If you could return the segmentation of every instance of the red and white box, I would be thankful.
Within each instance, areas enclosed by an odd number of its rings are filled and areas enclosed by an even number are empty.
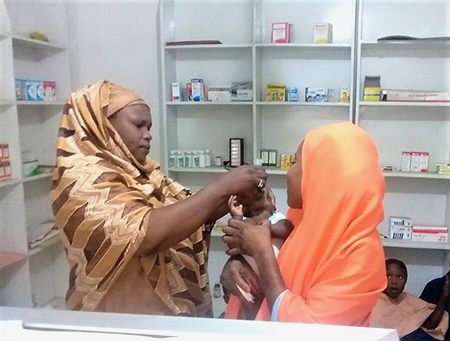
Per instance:
[[[8,160],[10,156],[9,147],[9,145],[4,143],[0,143],[0,160]]]
[[[292,24],[286,23],[273,23],[272,26],[272,43],[292,43],[293,26]]]
[[[428,172],[429,158],[429,153],[427,152],[422,152],[421,154],[419,168],[421,173],[422,172]]]
[[[12,177],[11,176],[11,168],[10,161],[6,160],[7,161],[0,161],[0,179],[4,179]]]
[[[422,153],[420,152],[411,152],[411,172],[420,172],[420,164]]]
[[[412,230],[412,241],[436,242],[448,242],[448,227],[436,227],[414,226]]]
[[[410,172],[411,170],[411,163],[412,153],[410,152],[403,152],[402,154],[401,171],[404,172]]]

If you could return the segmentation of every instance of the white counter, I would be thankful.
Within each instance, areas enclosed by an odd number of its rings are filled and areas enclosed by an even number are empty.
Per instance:
[[[230,341],[251,340],[283,340],[300,339],[304,341],[313,340],[354,341],[367,340],[398,341],[397,333],[392,330],[381,329],[286,323],[243,321],[178,317],[167,317],[155,316],[81,312],[0,307],[0,338],[5,341],[28,340],[64,341],[81,340],[86,341],[119,340],[136,341],[166,338],[180,340],[226,340]]]

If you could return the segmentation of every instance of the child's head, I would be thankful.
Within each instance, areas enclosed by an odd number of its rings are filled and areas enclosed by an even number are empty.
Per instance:
[[[407,270],[406,266],[402,261],[395,259],[386,259],[386,274],[388,283],[384,293],[388,296],[394,299],[398,297],[403,291],[407,281]]]
[[[250,218],[259,215],[263,212],[267,212],[270,217],[276,210],[276,200],[274,195],[272,191],[268,186],[263,189],[264,193],[260,200],[254,201],[250,201],[243,204],[243,210],[244,216]]]

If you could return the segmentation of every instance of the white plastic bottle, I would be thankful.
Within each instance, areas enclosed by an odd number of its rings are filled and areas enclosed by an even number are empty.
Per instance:
[[[186,167],[192,167],[190,168],[194,167],[193,152],[194,151],[190,150],[187,152],[188,158],[189,162],[188,160],[189,165]]]
[[[177,165],[177,154],[176,156],[177,151],[175,150],[171,150],[169,156],[169,168],[175,168]]]
[[[199,152],[198,150],[194,150],[193,153],[193,167],[196,168],[200,167],[200,157]]]
[[[204,168],[206,167],[206,159],[205,152],[204,150],[200,150],[199,155],[199,167]]]
[[[207,149],[205,151],[205,160],[206,158],[205,164],[206,162],[206,167],[210,167],[211,165],[211,158],[210,151],[211,150]]]
[[[184,168],[184,151],[180,150],[179,149],[177,156],[177,167],[180,168]]]
[[[184,156],[184,165],[186,168],[190,167],[190,165],[189,152],[191,151],[187,150],[186,149]]]

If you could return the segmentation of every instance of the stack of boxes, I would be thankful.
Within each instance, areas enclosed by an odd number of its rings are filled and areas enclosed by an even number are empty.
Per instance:
[[[399,240],[408,240],[424,242],[448,242],[448,227],[432,226],[413,226],[411,218],[399,217],[390,217],[390,238]]]
[[[9,149],[9,145],[5,143],[0,143],[0,180],[2,180],[10,178],[12,173],[11,172],[11,167],[9,159],[10,155]]]
[[[429,156],[429,152],[403,152],[402,155],[401,172],[428,172]]]
[[[56,83],[53,81],[46,81],[23,79],[15,79],[16,100],[21,101],[56,101]]]

